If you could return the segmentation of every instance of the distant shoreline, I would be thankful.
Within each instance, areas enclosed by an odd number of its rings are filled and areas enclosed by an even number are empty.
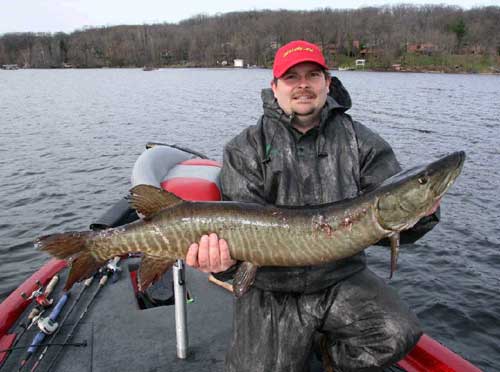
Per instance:
[[[20,67],[13,69],[0,69],[5,71],[10,70],[75,70],[106,69],[141,69],[145,72],[151,72],[160,69],[215,69],[232,69],[236,70],[259,69],[266,69],[271,70],[271,67],[255,66],[249,68],[245,67],[221,66],[203,66],[181,65],[176,65],[174,66],[160,66],[149,69],[144,69],[143,67],[131,66],[102,66],[82,67],[78,66],[66,67]],[[484,75],[500,75],[500,69],[493,69],[490,71],[468,71],[464,69],[452,69],[448,68],[436,69],[429,69],[422,67],[405,68],[397,70],[389,68],[355,68],[343,70],[336,67],[330,69],[330,71],[341,72],[373,72],[408,73],[448,74]]]

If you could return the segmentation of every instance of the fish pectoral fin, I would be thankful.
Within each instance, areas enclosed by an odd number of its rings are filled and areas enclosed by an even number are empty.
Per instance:
[[[149,185],[142,184],[134,187],[130,190],[130,206],[147,218],[163,209],[168,208],[183,203],[183,200],[172,193],[169,192],[157,187]]]
[[[235,274],[233,282],[233,291],[236,297],[238,298],[245,294],[254,282],[258,266],[253,264],[249,262],[243,262],[240,266]]]
[[[391,279],[393,275],[397,268],[397,262],[399,254],[400,242],[400,233],[398,232],[399,233],[394,233],[389,236],[389,238],[391,246],[391,270],[389,279]]]
[[[139,269],[138,278],[138,288],[140,292],[142,292],[147,289],[150,285],[156,281],[167,271],[172,267],[176,260],[171,260],[163,258],[153,256],[149,255],[143,255]]]

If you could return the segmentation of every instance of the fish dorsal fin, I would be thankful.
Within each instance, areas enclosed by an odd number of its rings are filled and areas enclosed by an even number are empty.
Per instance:
[[[141,184],[134,187],[130,190],[130,205],[138,212],[148,218],[163,209],[175,206],[183,202],[184,201],[172,193],[150,185]]]

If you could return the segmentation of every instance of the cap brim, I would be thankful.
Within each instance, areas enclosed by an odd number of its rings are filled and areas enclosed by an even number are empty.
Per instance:
[[[328,70],[328,66],[319,62],[315,59],[311,58],[304,58],[304,59],[297,61],[291,62],[291,63],[280,68],[280,69],[277,74],[274,70],[273,73],[275,78],[279,78],[283,76],[289,69],[301,63],[308,62],[316,63],[317,64],[323,68],[323,69]]]

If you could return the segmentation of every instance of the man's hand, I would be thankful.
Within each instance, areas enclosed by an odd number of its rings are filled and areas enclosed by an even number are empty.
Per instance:
[[[186,264],[201,271],[208,273],[212,272],[215,273],[225,271],[237,262],[231,258],[227,242],[223,239],[219,240],[217,234],[213,233],[209,235],[203,235],[200,240],[199,244],[194,243],[190,246],[186,256]]]

